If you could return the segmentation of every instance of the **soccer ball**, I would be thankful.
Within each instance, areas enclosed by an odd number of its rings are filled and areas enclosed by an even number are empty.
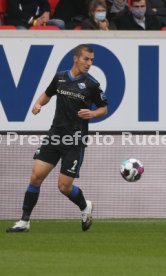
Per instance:
[[[133,182],[138,181],[141,177],[144,171],[144,167],[140,161],[136,159],[127,159],[129,160],[124,160],[122,164],[121,163],[120,172],[121,174],[124,179],[129,182]]]

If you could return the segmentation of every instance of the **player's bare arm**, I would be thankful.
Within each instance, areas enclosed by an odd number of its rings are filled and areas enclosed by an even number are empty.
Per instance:
[[[78,116],[83,119],[88,119],[97,118],[107,114],[108,110],[107,111],[107,106],[102,107],[98,108],[95,110],[86,109],[82,109],[78,112]]]
[[[41,109],[41,107],[49,102],[50,98],[50,97],[47,96],[45,92],[43,92],[36,102],[32,109],[32,113],[35,115],[39,113]]]

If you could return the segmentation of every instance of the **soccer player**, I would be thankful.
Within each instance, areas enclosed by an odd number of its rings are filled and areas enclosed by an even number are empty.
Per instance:
[[[49,102],[52,96],[57,95],[57,100],[55,114],[52,125],[49,131],[49,134],[43,142],[41,148],[37,150],[34,156],[35,161],[33,166],[31,178],[23,202],[23,211],[21,219],[12,226],[5,231],[10,232],[17,232],[28,231],[30,227],[30,215],[38,200],[41,185],[44,180],[51,171],[57,164],[61,158],[61,167],[58,182],[58,187],[61,193],[65,195],[70,200],[80,208],[82,215],[82,230],[85,231],[89,229],[92,223],[92,213],[93,205],[90,200],[86,200],[81,189],[77,186],[73,184],[74,178],[78,177],[81,164],[82,164],[85,146],[84,139],[88,131],[88,119],[100,117],[107,113],[107,101],[98,81],[93,78],[88,72],[94,60],[94,51],[88,44],[82,44],[74,48],[73,65],[70,71],[57,72],[52,81],[46,90],[38,99],[33,107],[32,112],[35,115],[41,111],[41,107]],[[92,102],[96,105],[96,110],[91,110]],[[70,141],[72,143],[66,143]]]

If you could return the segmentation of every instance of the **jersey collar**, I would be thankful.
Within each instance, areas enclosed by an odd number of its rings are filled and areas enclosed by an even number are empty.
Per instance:
[[[67,72],[68,73],[68,77],[69,77],[71,81],[75,81],[80,80],[84,78],[85,74],[82,74],[81,76],[74,78],[71,74],[69,69]]]

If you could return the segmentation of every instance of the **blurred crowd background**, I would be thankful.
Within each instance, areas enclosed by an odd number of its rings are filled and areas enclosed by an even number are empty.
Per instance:
[[[28,29],[71,30],[101,30],[105,31],[120,30],[166,30],[166,0],[13,0],[0,0],[0,29],[18,29],[23,30]]]

